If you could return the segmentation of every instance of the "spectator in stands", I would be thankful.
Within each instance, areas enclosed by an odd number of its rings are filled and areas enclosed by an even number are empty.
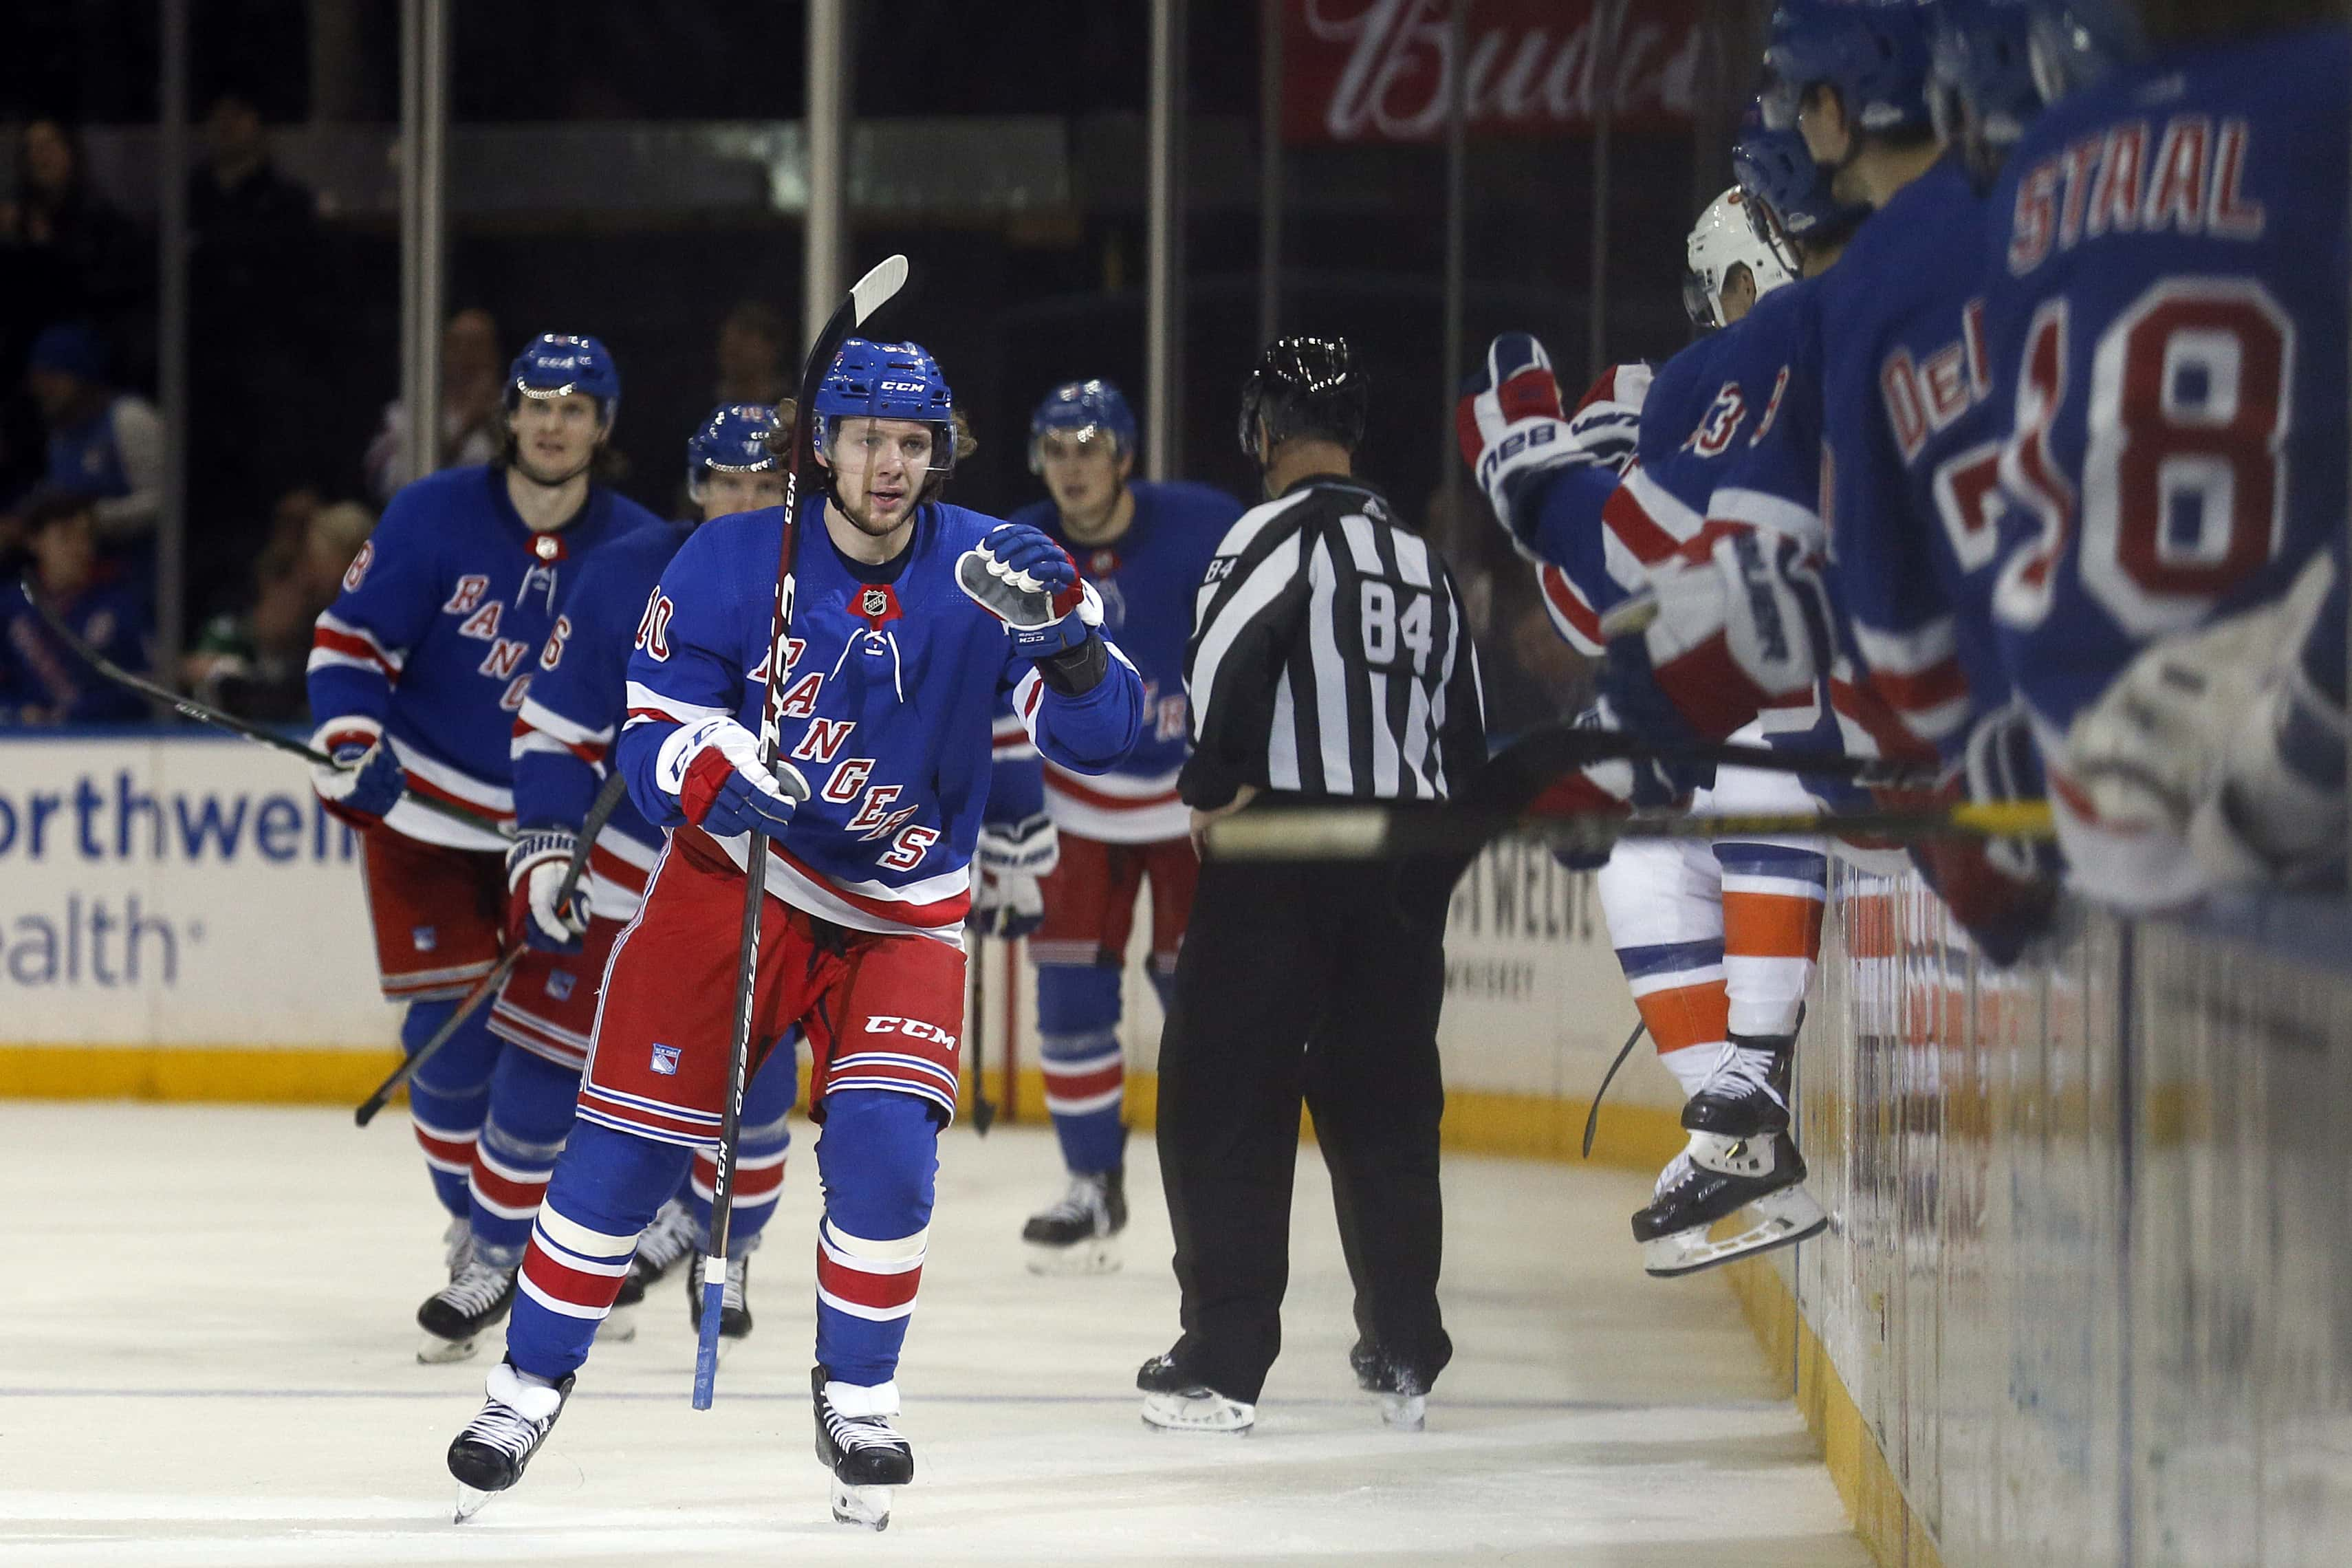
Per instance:
[[[203,629],[197,647],[183,662],[183,680],[200,699],[243,717],[270,722],[307,717],[305,674],[315,617],[336,598],[341,577],[372,531],[374,520],[368,509],[354,502],[339,502],[313,510],[297,537],[274,540],[256,565],[252,603],[241,613],[218,616]]]
[[[503,366],[496,321],[487,310],[471,309],[458,312],[446,325],[442,349],[440,468],[484,464],[499,453]],[[385,406],[383,426],[371,443],[363,460],[369,490],[380,503],[417,476],[407,453],[407,427],[404,405],[397,398]]]
[[[83,639],[125,669],[142,672],[150,662],[151,598],[143,584],[100,552],[100,525],[95,502],[87,496],[52,493],[35,504],[24,520],[38,593]],[[57,637],[36,614],[21,583],[12,579],[0,591],[0,727],[140,719],[147,714],[143,699],[98,675]]]
[[[96,331],[84,323],[68,323],[48,327],[35,340],[26,367],[26,382],[47,434],[47,462],[41,488],[44,493],[73,493],[90,498],[101,543],[115,554],[141,554],[150,545],[162,500],[163,430],[156,408],[144,398],[109,385],[105,346]]]
[[[14,197],[0,203],[0,258],[5,258],[6,297],[0,304],[26,336],[57,320],[82,319],[112,324],[147,299],[155,268],[154,254],[132,223],[93,190],[79,139],[61,122],[45,117],[27,123],[17,141]]]
[[[713,400],[722,405],[741,404],[775,405],[789,394],[785,360],[789,333],[783,317],[774,307],[760,301],[743,301],[733,308],[720,324],[716,347],[718,376]]]
[[[188,218],[194,247],[191,262],[194,290],[207,296],[208,306],[232,313],[266,312],[269,295],[306,264],[316,216],[316,199],[308,188],[280,174],[272,163],[260,115],[251,102],[232,92],[215,100],[205,121],[208,158],[190,177]]]

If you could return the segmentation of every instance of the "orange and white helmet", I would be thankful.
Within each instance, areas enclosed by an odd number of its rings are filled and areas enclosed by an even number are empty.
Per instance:
[[[1738,186],[1730,187],[1707,206],[1688,237],[1685,304],[1694,324],[1703,328],[1720,328],[1727,324],[1722,310],[1722,293],[1735,266],[1748,268],[1759,298],[1792,280],[1787,266],[1758,235],[1750,220],[1747,199]]]

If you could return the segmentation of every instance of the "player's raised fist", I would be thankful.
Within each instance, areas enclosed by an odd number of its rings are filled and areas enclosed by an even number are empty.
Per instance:
[[[404,772],[382,739],[381,726],[373,720],[358,715],[328,720],[312,736],[311,747],[329,755],[331,764],[313,767],[314,788],[328,813],[353,827],[364,829],[377,826],[397,803],[404,789]]]
[[[991,530],[980,543],[959,558],[956,581],[966,595],[1008,626],[1019,651],[1033,658],[1047,658],[1083,645],[1102,622],[1102,604],[1092,587],[1079,580],[1075,563],[1062,547],[1042,531],[1025,525],[1006,523]]]
[[[656,760],[656,784],[671,797],[683,819],[721,838],[756,830],[770,837],[780,837],[789,826],[798,804],[810,795],[806,782],[794,767],[780,761],[777,773],[761,763],[758,739],[731,719],[709,718],[677,730],[663,742]]]
[[[1566,417],[1549,353],[1532,334],[1515,331],[1500,334],[1492,341],[1478,370],[1465,381],[1457,407],[1456,433],[1465,464],[1478,470],[1483,454],[1502,444],[1520,421],[1534,418],[1559,421]]]

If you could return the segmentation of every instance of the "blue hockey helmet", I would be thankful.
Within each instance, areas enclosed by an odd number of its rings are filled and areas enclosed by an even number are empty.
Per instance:
[[[859,337],[845,341],[818,388],[813,405],[817,448],[828,455],[841,418],[851,417],[915,421],[935,426],[928,471],[943,476],[952,468],[956,454],[952,394],[935,359],[919,345],[911,342],[879,343]]]
[[[1772,15],[1764,63],[1766,79],[1760,100],[1765,123],[1773,130],[1795,130],[1805,95],[1817,85],[1834,88],[1857,134],[1930,130],[1932,121],[1927,96],[1932,50],[1924,0],[1780,0]]]
[[[2042,105],[2032,62],[2030,0],[1941,0],[1936,7],[1930,100],[1939,137],[1964,148],[1971,171],[1981,180],[1990,180]]]
[[[1747,214],[1758,235],[1791,273],[1800,276],[1805,248],[1841,238],[1868,215],[1869,208],[1839,201],[1832,193],[1831,174],[1813,161],[1801,137],[1793,131],[1772,131],[1752,126],[1733,147],[1733,163],[1737,183],[1747,198]]]
[[[1066,383],[1054,389],[1036,408],[1030,422],[1029,468],[1034,474],[1042,470],[1039,441],[1049,432],[1062,432],[1080,441],[1099,431],[1109,436],[1121,454],[1133,455],[1139,445],[1139,425],[1123,394],[1114,383],[1097,378]]]
[[[509,367],[504,404],[511,413],[524,397],[549,399],[576,393],[596,398],[603,422],[609,426],[615,418],[622,386],[614,359],[599,340],[592,336],[547,333],[537,337],[518,354]]]
[[[2116,67],[2142,58],[2147,50],[2147,37],[2128,0],[2029,0],[2030,55],[2035,84],[2046,103],[2093,83]]]
[[[774,408],[761,404],[736,404],[719,405],[688,440],[686,480],[689,497],[699,503],[702,479],[707,472],[750,473],[775,470],[782,461],[770,447],[770,439],[781,429]]]

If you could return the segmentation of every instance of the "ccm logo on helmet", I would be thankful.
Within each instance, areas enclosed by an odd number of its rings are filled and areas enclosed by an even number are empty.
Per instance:
[[[924,384],[886,380],[880,384],[884,392],[909,392],[919,393],[926,390]]]
[[[866,1032],[877,1035],[897,1033],[953,1047],[957,1043],[957,1037],[936,1026],[921,1020],[893,1016],[869,1016],[866,1025]]]

